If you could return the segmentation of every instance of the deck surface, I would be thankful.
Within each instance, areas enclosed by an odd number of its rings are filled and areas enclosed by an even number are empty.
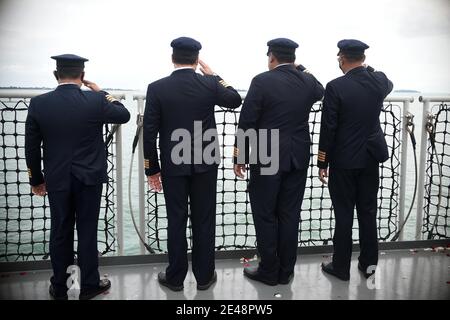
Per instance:
[[[212,299],[235,300],[258,299],[398,299],[450,299],[450,262],[449,251],[439,252],[426,251],[420,249],[416,252],[408,250],[396,250],[380,252],[379,270],[375,281],[368,281],[378,289],[368,289],[367,281],[357,270],[357,252],[353,256],[350,282],[344,282],[323,273],[320,268],[320,262],[329,260],[331,256],[319,254],[298,256],[294,280],[288,285],[280,285],[272,287],[244,278],[242,273],[243,265],[240,259],[216,260],[216,268],[219,280],[208,291],[197,291],[195,279],[190,270],[184,284],[184,291],[176,293],[160,286],[157,281],[157,273],[165,268],[165,264],[148,264],[100,267],[101,275],[107,274],[112,283],[112,287],[108,293],[100,296],[95,299],[167,299],[184,300],[198,299],[205,300]],[[1,273],[0,278],[0,299],[49,299],[48,289],[51,270],[14,273]]]

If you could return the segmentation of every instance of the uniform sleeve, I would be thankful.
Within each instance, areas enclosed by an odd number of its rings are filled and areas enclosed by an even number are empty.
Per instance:
[[[262,111],[263,101],[263,91],[261,85],[257,79],[253,79],[246,97],[244,101],[240,115],[238,126],[238,131],[236,135],[234,147],[233,160],[234,164],[249,164],[249,152],[250,154],[249,145],[249,139],[241,135],[249,129],[256,129],[257,122],[259,119]],[[238,146],[238,140],[243,142],[243,148]]]
[[[150,176],[156,174],[160,172],[160,168],[158,160],[157,145],[157,136],[160,128],[161,110],[160,104],[149,86],[147,91],[146,100],[146,104],[144,113],[143,128],[144,161],[145,172],[146,176]]]
[[[224,81],[220,76],[216,75],[215,77],[217,81],[217,100],[216,104],[223,107],[230,108],[234,109],[239,107],[242,103],[242,99],[239,93],[231,86]]]
[[[389,80],[386,76],[386,89],[385,98],[393,89],[393,84],[391,80]]]
[[[331,147],[334,143],[336,131],[338,123],[339,109],[339,97],[338,97],[335,89],[332,85],[328,84],[326,88],[324,98],[321,118],[321,122],[319,143],[318,160],[317,164],[319,168],[326,169],[329,163],[329,152]]]
[[[305,67],[301,64],[299,64],[296,68],[298,71],[303,72],[310,75],[314,82],[313,92],[313,96],[315,101],[318,101],[322,99],[324,95],[324,90],[323,86]]]
[[[317,101],[321,100],[324,96],[324,91],[325,91],[322,84],[312,75],[311,75],[314,80],[314,87],[313,92],[314,96],[314,100]]]
[[[42,134],[40,130],[39,125],[35,118],[34,111],[33,99],[31,99],[26,120],[25,127],[25,152],[26,162],[28,170],[29,181],[32,186],[36,186],[44,183],[44,177],[42,173],[41,164],[41,144],[43,139]]]
[[[383,90],[383,95],[385,99],[393,89],[393,85],[392,81],[390,81],[384,73],[380,71],[376,71],[372,68],[373,72],[381,82],[381,87]],[[368,66],[367,69],[371,68],[372,67]]]
[[[371,72],[381,75],[384,80],[385,78],[385,84],[384,99],[393,89],[393,85],[392,81],[387,78],[387,77],[383,72],[377,71],[372,67],[368,65],[366,68],[368,72],[373,73]]]
[[[100,91],[105,95],[102,101],[102,118],[104,123],[108,123],[119,124],[127,123],[130,119],[130,113],[120,101],[116,99],[111,95],[104,91]]]

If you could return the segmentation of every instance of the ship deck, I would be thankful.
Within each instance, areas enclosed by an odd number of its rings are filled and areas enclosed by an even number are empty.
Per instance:
[[[446,246],[435,249],[426,248],[412,249],[380,250],[379,263],[376,277],[368,282],[357,269],[357,252],[353,253],[350,281],[344,282],[321,272],[320,263],[331,259],[331,253],[299,254],[295,269],[295,277],[289,285],[268,286],[245,278],[242,274],[244,262],[236,254],[231,258],[215,260],[218,280],[209,290],[197,292],[195,278],[190,270],[184,284],[184,290],[180,292],[173,292],[159,285],[157,279],[157,273],[165,268],[165,262],[145,263],[145,256],[137,257],[128,260],[112,263],[103,260],[100,272],[111,280],[112,288],[105,294],[95,298],[99,300],[136,300],[140,299],[163,300],[244,300],[299,299],[338,299],[365,300],[388,299],[450,299],[450,251]],[[21,299],[42,300],[49,299],[48,289],[51,270],[45,268],[45,264],[43,269],[25,270],[4,272],[0,273],[0,299]],[[254,265],[257,261],[250,261]]]

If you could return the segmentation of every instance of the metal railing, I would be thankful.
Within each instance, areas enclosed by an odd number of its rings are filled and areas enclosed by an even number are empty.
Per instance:
[[[446,106],[450,105],[450,96],[420,96],[419,100],[423,105],[422,124],[421,122],[422,131],[421,135],[420,152],[418,184],[417,213],[416,211],[416,239],[419,240],[423,238],[423,223],[424,219],[423,215],[426,197],[425,196],[426,188],[425,190],[426,180],[426,168],[428,160],[427,157],[428,154],[427,149],[430,145],[430,141],[429,137],[430,133],[427,129],[430,129],[429,125],[434,125],[430,122],[434,121],[435,115],[432,111],[432,106],[433,102],[437,106]],[[438,197],[443,196],[441,192]],[[448,113],[449,108],[445,109]],[[450,210],[447,206],[446,211]],[[437,164],[442,167],[443,164]],[[446,188],[450,189],[450,185]],[[450,234],[450,228],[448,233],[446,234]],[[450,132],[446,133],[450,135]],[[450,144],[449,140],[447,144]],[[441,151],[444,153],[445,150]],[[450,190],[446,191],[449,193]]]
[[[415,100],[411,97],[390,97],[388,96],[385,100],[386,103],[402,103],[402,114],[401,141],[400,178],[399,210],[398,225],[403,225],[405,218],[404,212],[405,214],[406,199],[405,195],[406,193],[407,159],[408,155],[407,148],[408,144],[407,143],[408,136],[407,129],[407,116],[409,112],[410,103],[411,103]],[[404,237],[404,230],[400,230],[399,240],[401,241]]]
[[[115,238],[114,244],[116,245],[118,255],[123,255],[124,242],[123,225],[123,214],[124,210],[123,203],[123,171],[122,154],[123,150],[122,145],[122,130],[120,125],[114,135],[112,142],[114,146],[114,165],[112,174],[115,176],[114,182],[115,192],[111,195],[114,199],[115,219],[116,219]],[[6,103],[13,103],[17,104],[22,102],[24,105],[28,106],[30,99],[38,95],[46,93],[51,90],[29,89],[0,89],[0,110],[3,111],[6,107]],[[120,92],[111,92],[117,99],[124,100],[125,98],[125,94]],[[1,170],[4,174],[4,179],[6,179],[7,168],[6,167]],[[1,127],[5,125],[4,119],[1,119]],[[4,194],[0,194],[0,197],[4,197]],[[4,213],[0,212],[0,218]],[[25,163],[24,159],[22,159],[24,164]],[[6,160],[5,154],[3,155]],[[17,122],[17,119],[13,121]]]
[[[408,134],[406,129],[407,119],[410,109],[410,104],[415,100],[411,97],[388,96],[385,100],[385,104],[398,104],[401,110],[400,147],[399,171],[398,214],[397,226],[404,223],[406,207],[413,204],[407,203],[406,196],[406,186],[408,151],[408,143],[407,145]],[[116,190],[114,195],[116,203],[116,229],[115,227],[117,249],[116,252],[118,256],[123,256],[125,244],[124,229],[124,223],[123,182],[124,178],[123,171],[123,152],[122,129],[118,128],[113,142],[115,145],[115,184]],[[427,133],[424,129],[427,121],[427,115],[430,109],[430,102],[441,102],[450,101],[450,97],[421,97],[420,100],[423,104],[424,110],[421,127],[422,127],[420,150],[420,160],[419,169],[417,206],[416,215],[416,232],[415,236],[416,240],[422,239],[425,176],[426,156],[428,141]],[[147,234],[146,195],[146,184],[144,172],[144,168],[142,134],[141,130],[138,148],[138,170],[139,178],[138,195],[137,199],[138,203],[139,223],[139,231],[143,234]],[[28,99],[44,92],[41,91],[29,92],[11,89],[13,90],[0,90],[0,99],[6,100],[17,99]],[[141,94],[132,94],[133,101],[128,101],[128,103],[133,103],[137,109],[138,116],[142,116],[144,111],[145,99],[145,95]],[[116,97],[122,100],[126,98],[124,93],[113,93]],[[140,245],[140,253],[145,254],[146,250],[142,242]],[[405,239],[402,231],[398,240]],[[131,145],[131,141],[126,141],[126,145]]]
[[[401,120],[400,137],[401,135],[400,142],[401,148],[400,152],[399,167],[400,169],[398,173],[400,179],[399,184],[399,190],[398,199],[399,205],[397,209],[398,211],[398,219],[397,224],[399,225],[403,224],[405,218],[404,213],[407,205],[405,196],[406,192],[407,163],[408,151],[408,146],[406,142],[408,138],[408,134],[406,130],[407,121],[406,117],[408,117],[410,105],[414,100],[414,98],[409,96],[388,96],[385,100],[385,104],[398,104],[401,112],[400,116]],[[138,209],[139,215],[139,226],[141,234],[147,233],[146,227],[148,222],[146,212],[146,204],[144,200],[146,195],[145,179],[139,186],[139,205]],[[137,102],[137,106],[138,116],[143,114],[145,102],[145,95],[141,94],[133,94],[133,100]],[[143,162],[142,139],[142,131],[141,133],[139,148],[139,176],[144,177]],[[145,249],[142,243],[140,249],[141,254],[145,254]],[[403,240],[403,229],[398,240]],[[246,95],[241,95],[244,100]]]

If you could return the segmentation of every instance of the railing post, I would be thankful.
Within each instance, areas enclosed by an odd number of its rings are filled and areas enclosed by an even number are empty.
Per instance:
[[[124,228],[123,219],[123,172],[122,133],[122,127],[123,126],[119,125],[116,132],[114,136],[115,150],[116,179],[115,183],[116,189],[116,219],[117,225],[116,229],[117,243],[118,250],[116,255],[122,256],[124,252],[124,241],[123,232]],[[123,100],[125,99],[125,95],[118,94],[120,95],[115,95],[118,99]]]
[[[420,240],[422,237],[423,215],[424,196],[425,188],[425,174],[427,157],[428,135],[426,128],[428,114],[430,111],[430,104],[429,100],[425,99],[421,96],[418,100],[423,103],[423,111],[421,129],[422,132],[421,137],[420,151],[419,152],[420,155],[418,171],[419,171],[418,184],[417,206],[416,223],[416,240]]]
[[[139,184],[139,225],[140,233],[145,239],[146,231],[145,206],[145,179],[143,182],[143,178],[145,177],[144,165],[143,142],[143,130],[140,131],[138,150],[138,176],[137,180]],[[137,99],[138,105],[138,116],[143,115],[144,111],[144,99],[140,97]],[[140,250],[141,254],[145,254],[146,251],[144,246],[140,241]]]
[[[117,130],[115,135],[116,141],[116,179],[117,211],[117,233],[118,253],[119,257],[123,255],[124,246],[123,227],[123,173],[122,150],[122,129],[120,125]]]
[[[401,140],[402,144],[401,147],[401,157],[400,161],[401,165],[400,179],[399,210],[399,217],[398,221],[400,227],[403,225],[405,217],[406,187],[407,166],[408,144],[408,134],[407,129],[409,108],[411,100],[409,99],[403,101],[402,120],[402,127]],[[399,241],[403,241],[404,229],[403,227],[399,235]]]

